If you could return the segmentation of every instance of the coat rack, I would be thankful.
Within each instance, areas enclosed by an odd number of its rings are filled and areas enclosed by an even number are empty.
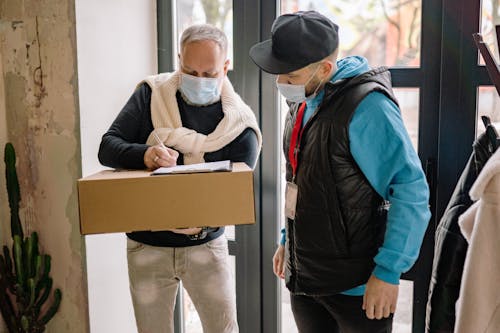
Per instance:
[[[493,57],[486,43],[484,43],[482,35],[478,33],[474,33],[473,36],[474,41],[482,56],[485,61],[486,68],[489,76],[496,89],[498,94],[500,95],[500,70],[498,65],[496,61]],[[500,139],[497,132],[495,128],[491,123],[490,119],[486,116],[481,116],[482,120],[485,126],[487,135],[488,135],[491,146],[494,152],[500,145]],[[500,24],[495,26],[497,41],[497,46],[500,51]]]
[[[473,38],[476,44],[476,45],[479,50],[485,61],[487,71],[490,78],[496,89],[498,94],[500,95],[500,72],[499,67],[496,61],[493,57],[486,43],[484,43],[482,35],[478,33],[474,33]],[[500,50],[500,25],[496,25],[497,44]]]
[[[490,118],[486,116],[481,116],[481,118],[486,129],[486,134],[488,137],[490,145],[491,152],[495,152],[496,150],[500,145],[500,139],[495,127],[491,124]]]

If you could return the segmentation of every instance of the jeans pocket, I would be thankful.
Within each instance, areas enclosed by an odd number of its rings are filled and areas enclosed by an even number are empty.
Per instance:
[[[127,252],[131,253],[133,252],[137,252],[143,249],[145,246],[144,244],[133,240],[127,237]]]
[[[228,254],[228,248],[227,239],[223,236],[225,235],[222,235],[217,238],[206,243],[205,242],[205,246],[217,257],[217,259],[225,258]]]

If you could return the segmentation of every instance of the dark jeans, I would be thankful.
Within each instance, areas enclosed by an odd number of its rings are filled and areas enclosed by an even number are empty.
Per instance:
[[[388,333],[392,332],[392,326],[393,314],[389,318],[375,319],[371,320],[366,317],[365,311],[362,310],[363,296],[350,296],[339,294],[338,295],[317,297],[313,296],[291,295],[291,305],[297,327],[300,333]]]

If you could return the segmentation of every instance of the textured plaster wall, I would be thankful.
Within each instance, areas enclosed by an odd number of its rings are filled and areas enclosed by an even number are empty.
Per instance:
[[[6,114],[5,111],[5,93],[3,75],[0,75],[0,144],[2,145],[1,149],[0,174],[0,221],[7,221],[10,216],[8,213],[7,195],[4,175],[5,171],[5,165],[3,161],[3,145],[7,140]],[[0,222],[0,244],[5,244],[9,236],[10,231],[8,223],[4,223]],[[2,66],[2,54],[0,51],[0,73],[3,73]]]
[[[62,289],[63,299],[59,312],[48,325],[47,332],[88,332],[87,296],[84,266],[84,244],[79,232],[76,181],[81,175],[80,159],[78,99],[74,2],[67,0],[0,0],[0,49],[1,53],[0,106],[0,141],[3,161],[3,147],[7,139],[14,144],[18,157],[17,167],[20,180],[22,204],[22,217],[25,233],[38,231],[42,250],[52,256],[52,274],[55,286]],[[2,179],[0,200],[5,201],[4,184]],[[2,233],[7,222],[1,213]],[[4,168],[2,161],[2,176]]]
[[[9,223],[3,223],[8,221],[9,216],[8,211],[7,196],[5,188],[5,177],[3,177],[5,170],[5,165],[3,161],[3,147],[2,150],[2,158],[0,164],[0,244],[5,244],[9,236]],[[4,76],[0,75],[0,142],[1,146],[6,140],[7,135],[6,124],[4,85],[3,77]],[[2,321],[2,319],[0,316],[0,332],[4,332],[5,328]],[[0,51],[0,73],[3,73],[2,66],[2,54]]]

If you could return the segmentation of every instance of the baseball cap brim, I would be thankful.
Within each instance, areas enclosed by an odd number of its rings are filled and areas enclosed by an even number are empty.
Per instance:
[[[289,73],[309,65],[307,64],[294,64],[287,62],[282,61],[275,56],[272,51],[272,40],[270,39],[254,45],[250,50],[249,54],[254,63],[265,72],[272,74],[284,74]]]

